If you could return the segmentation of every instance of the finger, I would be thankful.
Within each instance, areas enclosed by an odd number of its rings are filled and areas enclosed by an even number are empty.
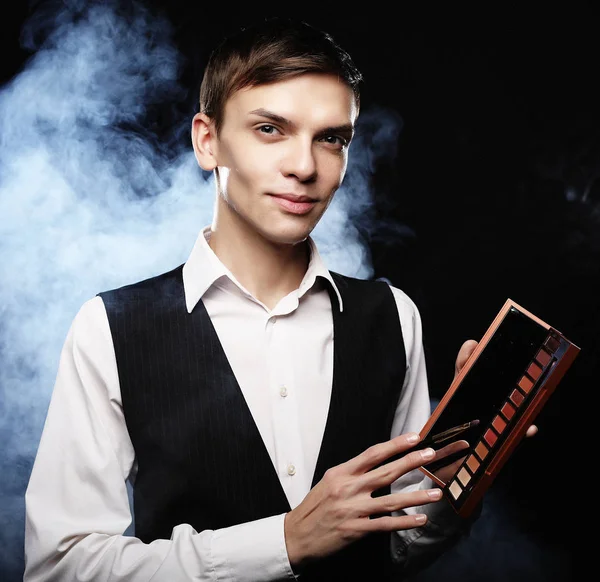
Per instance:
[[[357,531],[365,534],[378,531],[383,532],[387,532],[405,530],[421,527],[427,523],[427,515],[422,513],[410,514],[396,516],[383,516],[372,519],[366,518],[362,518],[359,520],[353,520],[349,525]]]
[[[371,446],[360,454],[343,464],[348,471],[354,474],[363,474],[377,466],[396,454],[406,451],[415,445],[420,439],[419,433],[406,433],[387,441]]]
[[[537,434],[538,433],[538,429],[537,425],[530,425],[527,430],[526,433],[526,437],[531,437]]]
[[[458,353],[457,358],[455,364],[455,377],[456,377],[474,351],[478,344],[477,340],[466,340],[462,345]]]
[[[466,457],[461,457],[463,458],[458,459],[452,463],[441,467],[432,472],[440,481],[446,483],[452,479],[459,469],[463,462]]]
[[[470,448],[469,442],[463,439],[461,439],[436,450],[436,463],[447,457],[456,453]]]
[[[442,497],[442,491],[438,487],[433,489],[421,490],[410,492],[396,493],[375,497],[369,497],[365,504],[361,512],[361,516],[380,516],[395,511],[399,511],[411,507],[419,506],[439,501]]]
[[[435,457],[435,451],[431,448],[424,449],[410,452],[398,459],[388,463],[385,463],[379,467],[368,472],[361,476],[357,481],[358,487],[373,491],[389,485],[403,475],[432,461]]]

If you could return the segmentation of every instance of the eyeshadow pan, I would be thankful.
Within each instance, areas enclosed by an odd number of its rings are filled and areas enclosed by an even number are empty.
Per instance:
[[[456,480],[454,480],[449,487],[449,490],[451,494],[456,501],[462,492],[462,488]]]
[[[461,483],[466,487],[472,477],[464,467],[462,468],[461,468],[457,475],[457,477]]]
[[[532,380],[531,380],[525,376],[523,376],[518,384],[518,385],[524,392],[528,393],[531,389],[533,385],[533,384]]]
[[[540,366],[546,366],[551,360],[551,356],[545,350],[541,349],[540,349],[536,356],[536,360],[542,365]]]
[[[506,402],[503,407],[502,406],[501,412],[507,420],[511,419],[515,411],[514,407],[508,402]]]
[[[550,335],[543,344],[548,348],[550,352],[554,352],[558,349],[559,345],[559,340],[554,337]]]
[[[517,406],[518,406],[523,402],[524,398],[524,397],[519,391],[515,389],[511,394],[510,396],[510,400]]]
[[[480,441],[476,447],[475,446],[475,451],[479,457],[479,458],[483,460],[486,456],[489,451],[488,450],[484,443]]]
[[[506,422],[498,415],[493,419],[492,425],[497,432],[500,433],[503,431],[506,426]]]
[[[497,440],[497,436],[491,429],[487,429],[487,430],[484,435],[484,438],[490,447],[494,445],[494,444]]]
[[[480,463],[474,455],[470,455],[467,460],[466,464],[473,473],[475,473],[480,465]]]
[[[527,373],[533,380],[537,380],[538,379],[540,375],[542,370],[541,368],[536,362],[532,362],[529,367],[527,371]]]

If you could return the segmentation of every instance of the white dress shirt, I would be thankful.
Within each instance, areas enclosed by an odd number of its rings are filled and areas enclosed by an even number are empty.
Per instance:
[[[102,299],[96,296],[84,303],[74,319],[63,346],[58,371],[39,447],[26,493],[25,556],[25,581],[105,580],[135,582],[200,580],[265,581],[295,578],[287,557],[284,535],[284,514],[217,530],[196,531],[186,522],[174,527],[170,540],[157,540],[147,544],[130,535],[124,535],[132,520],[126,481],[135,482],[136,458],[123,415],[117,366],[109,324]],[[182,271],[188,313],[202,299],[292,508],[296,507],[309,492],[327,417],[333,376],[333,325],[331,300],[321,276],[332,282],[342,311],[343,301],[311,238],[309,267],[298,289],[287,295],[271,310],[251,295],[217,258],[208,244],[210,227],[203,228]],[[418,308],[404,292],[391,286],[401,322],[407,366],[403,389],[395,414],[391,437],[421,428],[431,414]],[[426,488],[432,484],[417,471],[395,483],[392,490]],[[399,554],[413,541],[425,537],[415,529],[399,533],[395,543]]]

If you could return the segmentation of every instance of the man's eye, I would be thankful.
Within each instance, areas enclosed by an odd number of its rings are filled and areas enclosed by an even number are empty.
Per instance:
[[[271,125],[261,125],[263,126],[258,127],[258,131],[268,135],[272,135],[279,130],[273,126]]]
[[[323,140],[330,144],[334,145],[338,145],[342,147],[345,147],[348,143],[348,141],[342,137],[333,135],[329,136],[324,136]]]

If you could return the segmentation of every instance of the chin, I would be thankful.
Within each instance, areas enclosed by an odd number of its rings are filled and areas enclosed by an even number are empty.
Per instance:
[[[272,243],[280,245],[296,245],[305,242],[309,236],[311,231],[307,229],[300,229],[297,228],[293,229],[275,229],[267,231],[263,230],[259,231],[264,238]]]

